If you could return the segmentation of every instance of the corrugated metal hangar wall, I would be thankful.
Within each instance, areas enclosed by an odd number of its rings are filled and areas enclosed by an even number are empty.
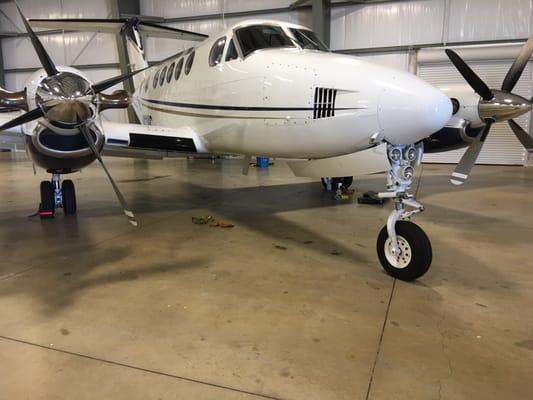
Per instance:
[[[498,88],[520,46],[515,43],[525,40],[532,32],[533,0],[428,0],[384,1],[366,0],[364,5],[346,1],[335,1],[331,4],[329,24],[330,45],[333,50],[361,56],[376,62],[417,73],[433,84],[463,83],[462,79],[453,66],[443,56],[442,47],[446,45],[476,47],[478,52],[467,53],[466,59],[490,86]],[[143,16],[151,17],[157,22],[180,28],[211,34],[238,21],[253,18],[279,19],[313,27],[312,5],[318,1],[298,1],[299,7],[292,9],[288,8],[295,0],[95,0],[89,2],[81,0],[18,0],[23,10],[29,18],[111,18],[126,13],[125,8],[134,9]],[[57,63],[80,66],[90,78],[96,80],[119,73],[119,61],[116,37],[106,34],[53,32],[42,35],[41,39]],[[5,86],[10,89],[21,88],[29,74],[38,67],[38,61],[26,37],[22,34],[22,24],[12,2],[0,0],[0,34]],[[479,159],[480,163],[525,164],[528,156],[505,124],[496,124]],[[157,61],[192,45],[188,43],[171,40],[148,38],[146,42],[147,54],[150,61]],[[516,89],[517,94],[532,97],[532,70],[531,65],[525,72]],[[461,156],[460,151],[426,157],[426,161],[443,162],[455,162]],[[106,111],[108,119],[125,120],[127,115],[121,111]],[[529,131],[531,118],[527,115],[519,120],[520,124]],[[440,52],[440,56],[424,57],[426,49]]]

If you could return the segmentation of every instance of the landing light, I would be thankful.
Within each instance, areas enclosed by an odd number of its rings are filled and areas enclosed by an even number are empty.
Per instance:
[[[390,153],[390,158],[394,161],[399,161],[402,155],[401,151],[397,148],[393,148]]]

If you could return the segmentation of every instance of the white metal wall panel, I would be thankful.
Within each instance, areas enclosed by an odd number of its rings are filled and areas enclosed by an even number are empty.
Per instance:
[[[271,0],[267,1],[261,0],[141,0],[141,14],[152,16],[160,16],[168,18],[188,17],[202,15],[209,15],[223,12],[227,13],[270,9],[287,7],[295,0]]]
[[[30,73],[20,73],[16,72],[18,73],[6,73],[5,76],[5,86],[8,90],[12,90],[14,91],[23,89],[26,81],[30,75]]]
[[[40,39],[56,64],[69,65],[75,62],[77,64],[114,63],[118,62],[116,43],[113,35],[88,33],[75,33],[40,36]],[[89,2],[75,1],[45,0],[37,2],[29,0],[21,0],[19,4],[26,17],[31,18],[107,18],[111,16],[109,5],[106,0],[93,0]],[[8,38],[1,41],[4,58],[4,69],[40,67],[40,64],[28,38]],[[10,3],[0,3],[0,10],[10,18],[0,14],[0,25],[4,31],[25,32],[22,22],[14,4]]]
[[[118,63],[118,56],[115,37],[110,34],[99,34],[81,32],[74,33],[51,35],[44,35],[39,37],[44,46],[56,64],[62,65],[81,64],[91,64]],[[23,37],[19,38],[7,38],[2,40],[2,51],[4,58],[4,69],[25,68],[35,68],[40,67],[40,63],[29,39]]]
[[[440,42],[442,38],[445,4],[443,0],[412,0],[392,3],[382,3],[341,7],[336,7],[332,10],[331,33],[331,46],[332,50],[407,45]]]
[[[408,53],[395,53],[391,54],[369,54],[362,56],[358,56],[358,58],[381,65],[396,69],[407,71],[408,69],[408,59],[409,57]]]
[[[478,164],[507,164],[524,165],[526,158],[526,154],[520,143],[515,137],[507,123],[498,123],[493,126],[481,153],[478,159]],[[442,85],[456,83],[464,83],[463,79],[450,62],[427,64],[420,65],[418,76],[435,85]],[[492,88],[499,88],[512,62],[506,59],[505,61],[468,61],[468,63],[485,82]],[[532,70],[530,62],[513,92],[529,99],[532,95]],[[442,163],[457,163],[465,150],[462,149],[443,153],[429,154],[424,155],[424,161]],[[530,113],[515,119],[526,131],[530,131]]]
[[[531,32],[531,16],[533,5],[531,0],[450,0],[448,36],[447,42],[462,42],[486,40],[525,38],[529,36]]]

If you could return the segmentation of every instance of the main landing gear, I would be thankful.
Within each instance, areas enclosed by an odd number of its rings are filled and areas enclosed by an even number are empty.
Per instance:
[[[347,176],[345,177],[325,177],[321,178],[321,182],[323,186],[325,191],[332,192],[338,190],[343,190],[347,189],[352,185],[353,181],[353,176]]]
[[[39,215],[41,219],[54,218],[56,208],[63,208],[64,214],[67,215],[71,215],[76,214],[77,208],[76,197],[74,183],[70,180],[64,180],[61,185],[60,178],[60,174],[53,172],[51,181],[41,181],[40,188],[41,202],[39,208]]]
[[[379,198],[389,198],[393,200],[395,208],[390,215],[386,225],[378,235],[377,244],[377,251],[380,262],[387,273],[395,278],[406,281],[412,281],[422,276],[429,270],[432,259],[432,250],[430,241],[424,231],[415,224],[407,220],[424,210],[423,206],[415,200],[413,195],[408,192],[411,186],[416,167],[420,164],[423,153],[422,145],[389,145],[387,151],[391,167],[388,177],[387,192],[378,193]]]

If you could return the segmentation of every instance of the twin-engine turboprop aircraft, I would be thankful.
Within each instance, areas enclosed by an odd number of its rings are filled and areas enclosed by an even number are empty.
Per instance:
[[[60,182],[60,175],[80,170],[97,159],[104,168],[130,222],[136,226],[136,220],[102,160],[101,152],[129,156],[207,153],[258,155],[299,158],[309,163],[350,158],[357,171],[369,173],[389,170],[387,188],[380,196],[393,199],[394,209],[378,237],[377,250],[381,264],[390,275],[403,280],[414,280],[426,273],[430,266],[432,257],[431,244],[423,230],[407,219],[424,209],[409,192],[416,168],[421,160],[426,142],[431,141],[433,149],[449,147],[449,142],[440,141],[455,109],[450,98],[414,75],[368,63],[353,57],[331,53],[310,30],[302,26],[282,22],[256,20],[240,23],[211,38],[194,33],[155,25],[137,20],[31,20],[33,26],[79,31],[120,32],[125,35],[132,73],[92,85],[81,72],[69,67],[56,67],[21,12],[22,18],[43,67],[32,76],[23,92],[0,92],[0,107],[9,112],[0,117],[6,121],[0,130],[25,137],[30,154],[35,163],[52,174],[52,181],[41,183],[41,211],[53,214],[55,207],[63,207],[66,214],[76,212],[74,188],[71,181]],[[150,68],[146,62],[142,38],[143,31],[155,36],[204,41],[199,46],[175,55]],[[107,123],[100,120],[99,114],[103,109],[127,107],[132,104],[142,124]],[[137,90],[131,94],[124,91],[104,95],[103,90],[132,76]],[[376,158],[376,149],[383,149],[382,157]],[[375,163],[376,159],[389,161]]]

